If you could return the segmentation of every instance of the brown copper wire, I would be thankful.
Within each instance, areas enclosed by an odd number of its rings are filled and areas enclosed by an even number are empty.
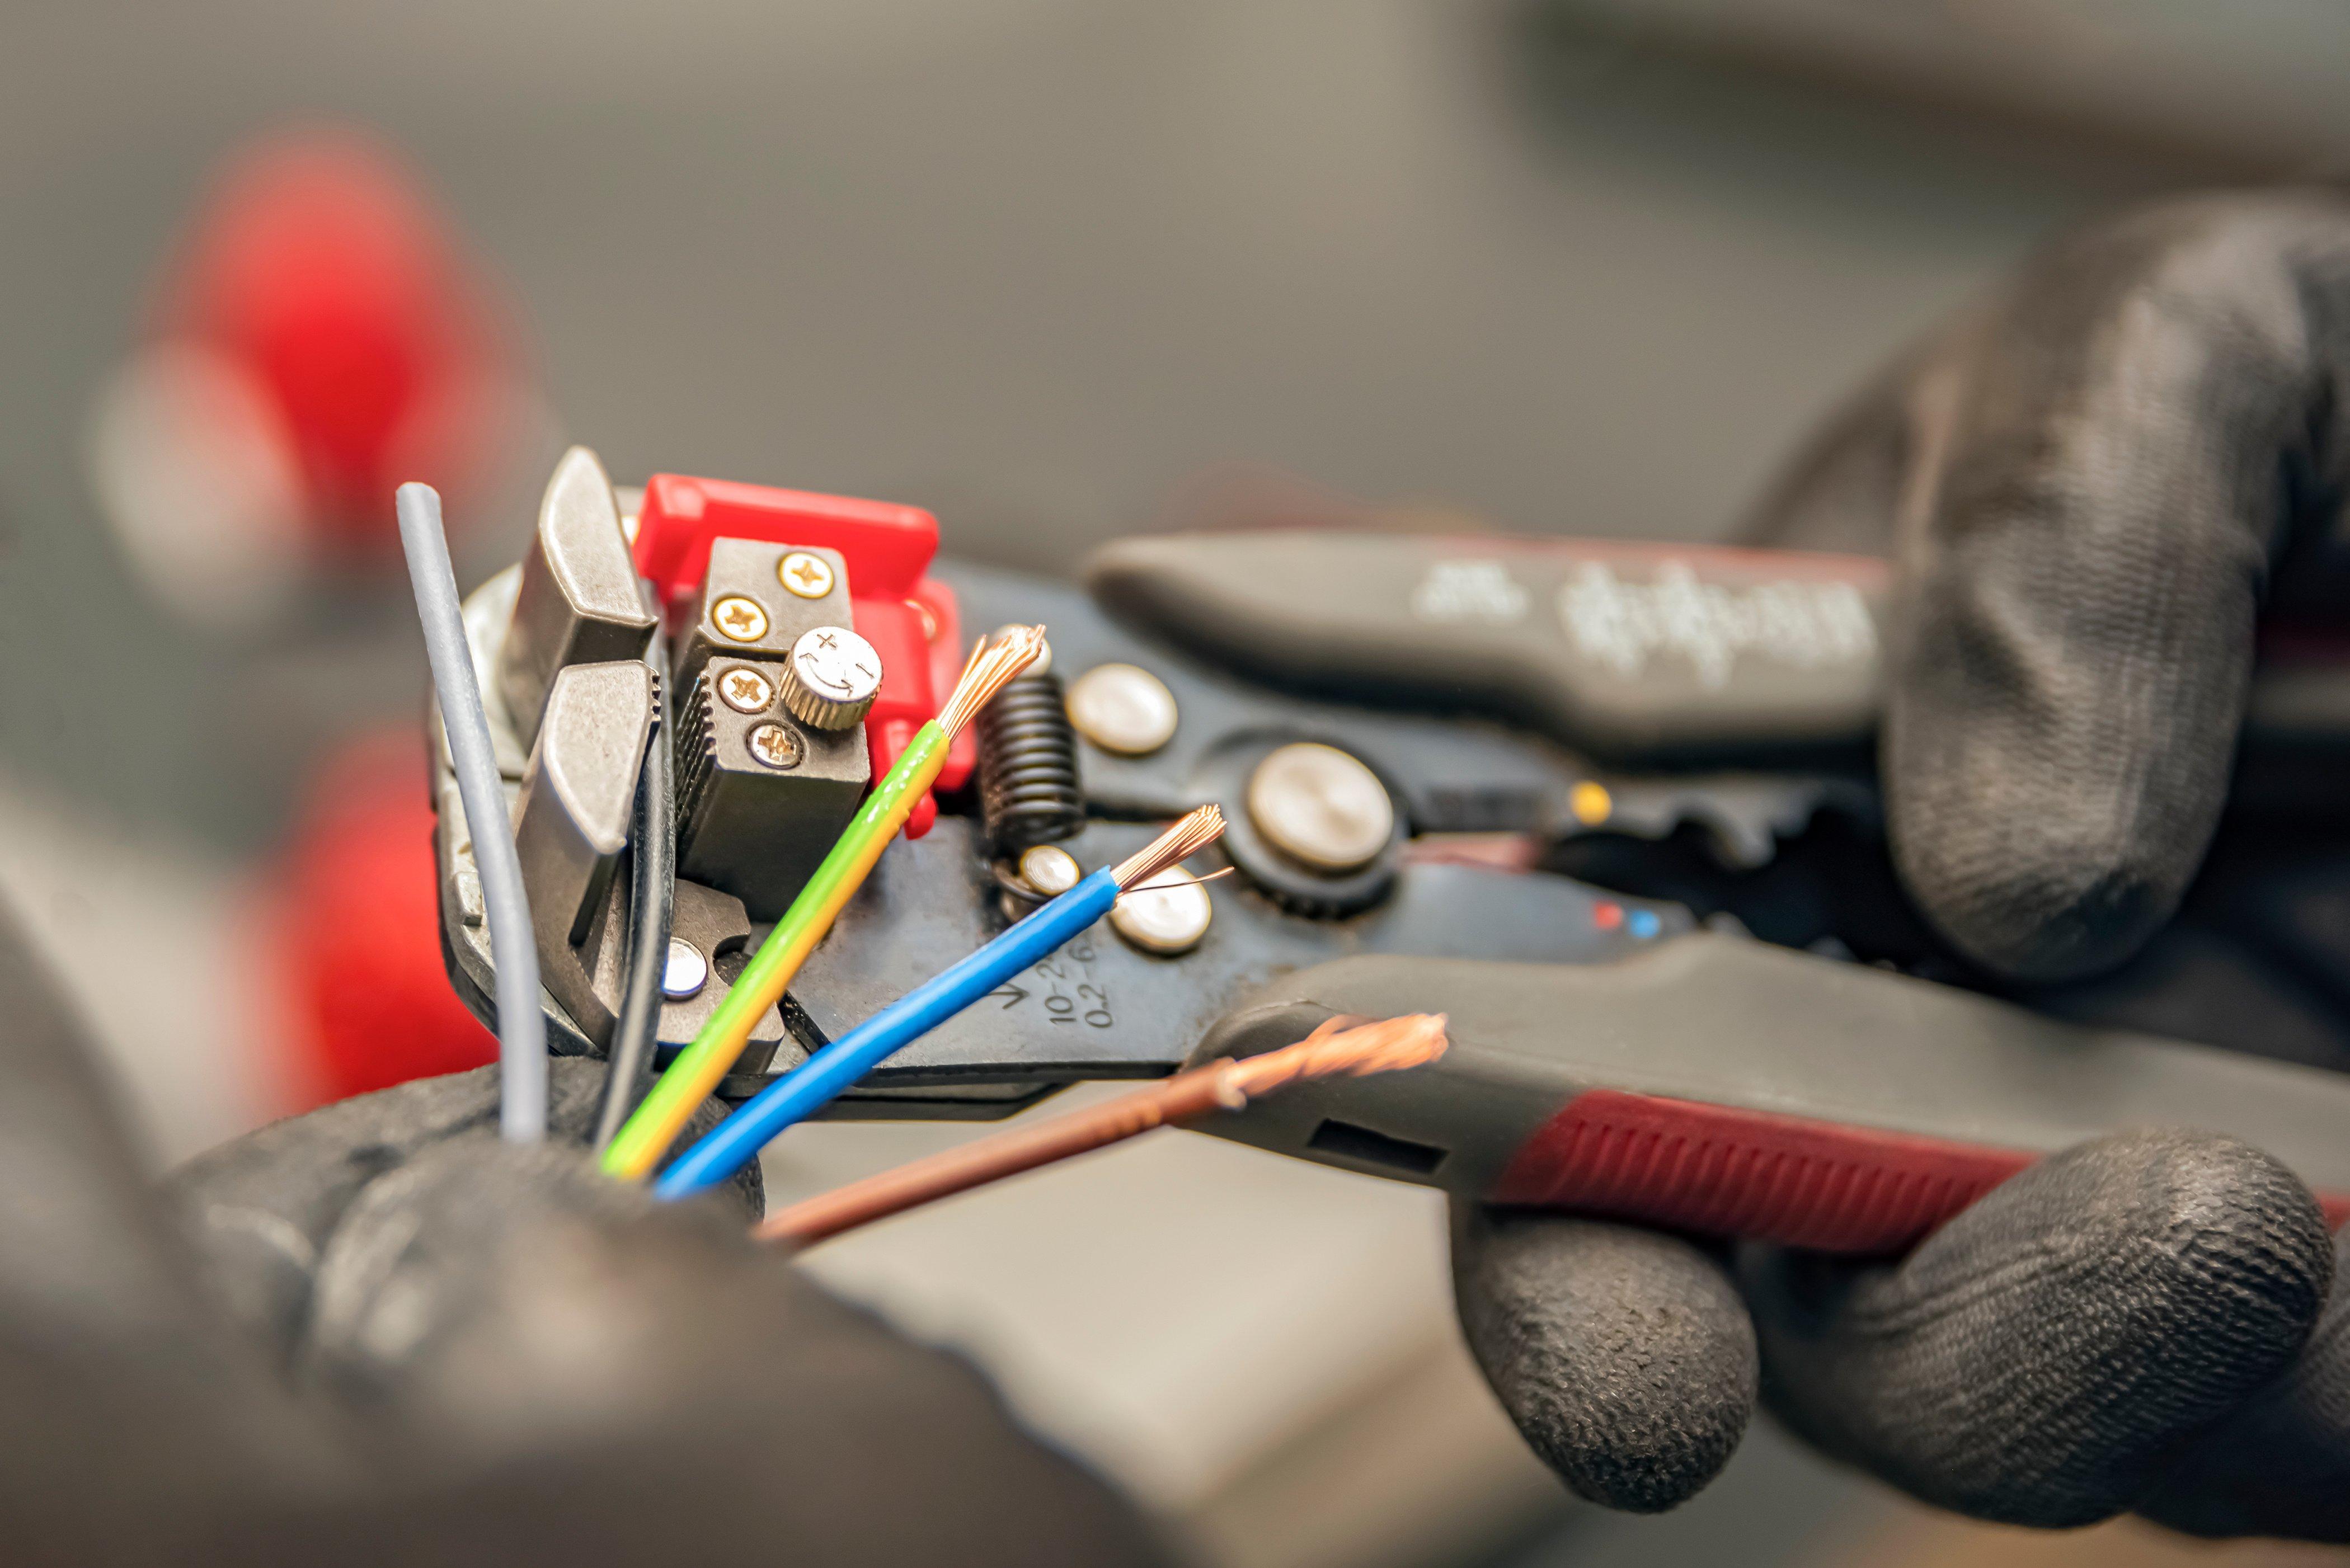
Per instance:
[[[1199,1120],[1218,1110],[1239,1110],[1252,1098],[1305,1078],[1398,1070],[1432,1061],[1446,1048],[1443,1015],[1417,1014],[1375,1023],[1332,1019],[1296,1044],[1239,1061],[1222,1059],[1099,1106],[950,1149],[788,1207],[766,1219],[753,1233],[761,1240],[805,1246],[928,1202],[1140,1135],[1160,1127]]]

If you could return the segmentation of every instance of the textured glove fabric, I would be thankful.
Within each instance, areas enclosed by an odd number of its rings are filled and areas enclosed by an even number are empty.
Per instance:
[[[2064,237],[1888,369],[1803,452],[1742,532],[1751,542],[1891,556],[1897,571],[1880,769],[1895,868],[1926,920],[1981,978],[2064,1013],[2337,1066],[2350,1064],[2350,854],[2335,835],[2260,820],[2220,835],[2263,610],[2350,603],[2341,567],[2350,483],[2350,202],[2315,191],[2209,197],[2147,209]],[[1467,1338],[1529,1442],[1583,1495],[1623,1508],[1665,1507],[1709,1480],[1744,1423],[1736,1348],[1758,1345],[1762,1403],[1820,1449],[1929,1501],[1987,1519],[2064,1527],[2133,1510],[2188,1532],[2350,1540],[2350,1302],[2330,1294],[2336,1252],[2307,1190],[2267,1157],[2223,1138],[2148,1130],[2089,1143],[2021,1173],[1898,1262],[1858,1264],[1757,1246],[1740,1251],[1736,1303],[1697,1248],[1588,1221],[1518,1215],[1456,1224],[1456,1279]]]
[[[1728,1462],[1745,1430],[1756,1399],[1757,1365],[1754,1333],[1721,1262],[1682,1239],[1601,1221],[1524,1213],[1486,1212],[1463,1205],[1455,1215],[1454,1269],[1463,1331],[1494,1392],[1535,1450],[1579,1496],[1614,1508],[1645,1513],[1669,1509],[1700,1490]]]
[[[600,1176],[577,1141],[518,1148],[497,1141],[493,1072],[407,1085],[270,1127],[192,1163],[160,1195],[148,1185],[71,1023],[14,932],[0,925],[0,1517],[10,1564],[138,1568],[199,1562],[390,1568],[705,1562],[898,1568],[904,1563],[1121,1565],[1165,1560],[1150,1528],[1096,1476],[1022,1432],[979,1374],[830,1296],[744,1232],[755,1185],[673,1205]],[[556,1127],[584,1127],[597,1085],[589,1064],[555,1063]]]
[[[2315,1204],[2299,1180],[2269,1158],[2231,1140],[2176,1130],[2113,1136],[2046,1160],[1995,1190],[1898,1264],[1852,1266],[1768,1249],[1750,1249],[1742,1272],[1764,1351],[1764,1397],[1775,1413],[1819,1447],[1928,1501],[1983,1518],[2053,1528],[2085,1524],[2154,1501],[2179,1509],[2197,1488],[2178,1469],[2244,1403],[2289,1375],[2328,1298],[2334,1249]],[[2350,1495],[2334,1492],[2314,1521],[2329,1539],[2350,1528]],[[2285,1521],[2260,1518],[2250,1528],[2271,1531]]]
[[[2290,192],[2174,202],[2078,233],[2033,258],[2002,290],[1907,358],[1804,453],[1745,532],[1757,542],[1893,553],[1902,586],[1882,753],[1892,846],[1906,884],[1932,924],[1962,953],[2010,980],[2064,980],[2108,970],[2137,950],[2171,915],[2204,858],[2225,797],[2249,682],[2254,618],[2273,568],[2339,541],[2350,471],[2350,204],[2332,192]]]
[[[1455,1217],[1455,1275],[1464,1334],[1491,1384],[1530,1444],[1580,1496],[1638,1512],[1671,1507],[1700,1489],[1731,1457],[1755,1400],[1758,1345],[1762,1402],[1822,1449],[1928,1501],[1982,1518],[2052,1527],[2085,1524],[2130,1509],[2201,1533],[2349,1538],[2350,1412],[2350,1304],[2330,1302],[2334,1248],[2307,1189],[2270,1158],[2227,1138],[2168,1130],[2115,1135],[2043,1161],[2004,1184],[1898,1263],[1860,1263],[1758,1246],[1741,1251],[1737,1288],[1708,1251],[1679,1239],[1594,1220],[1507,1211]]]

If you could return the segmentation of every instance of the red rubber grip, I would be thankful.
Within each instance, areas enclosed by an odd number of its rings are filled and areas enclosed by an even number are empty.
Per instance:
[[[1574,1210],[1715,1236],[1755,1239],[1839,1253],[1891,1254],[1905,1251],[2038,1157],[2027,1152],[1620,1091],[1594,1090],[1576,1096],[1517,1150],[1492,1196],[1496,1203]],[[2338,1230],[2350,1217],[2350,1195],[2319,1194],[2328,1224]]]
[[[1711,1235],[1760,1239],[1839,1253],[1893,1253],[1911,1245],[2035,1158],[2026,1153],[1680,1100],[1597,1089],[1575,1097],[1517,1151],[1493,1195],[1496,1202],[1583,1211]]]

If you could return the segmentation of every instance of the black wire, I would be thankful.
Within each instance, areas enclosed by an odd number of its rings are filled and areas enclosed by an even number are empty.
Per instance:
[[[599,1151],[608,1145],[650,1087],[674,908],[675,833],[673,818],[671,731],[671,701],[662,640],[657,628],[647,658],[654,667],[659,693],[659,717],[639,776],[632,830],[634,852],[628,959],[623,994],[608,1055],[607,1074],[592,1144]]]

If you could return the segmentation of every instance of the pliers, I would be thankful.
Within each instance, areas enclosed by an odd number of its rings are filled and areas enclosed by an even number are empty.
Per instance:
[[[796,616],[866,635],[889,672],[952,670],[973,629],[1044,623],[1051,666],[1006,692],[924,832],[895,844],[754,1036],[723,1094],[742,1097],[1025,913],[1070,873],[1120,859],[1191,806],[1222,804],[1231,877],[1139,904],[895,1056],[833,1114],[889,1118],[1002,1117],[1075,1081],[1162,1076],[1191,1062],[1284,1045],[1334,1014],[1388,1015],[1451,999],[1452,1049],[1428,1069],[1306,1086],[1205,1128],[1346,1168],[1440,1186],[1457,1193],[1852,1252],[1898,1251],[2037,1156],[2118,1126],[2174,1122],[2241,1136],[2293,1166],[2340,1221],[2350,1213],[2350,1078],[2195,1045],[2073,1027],[1934,979],[1933,948],[1899,898],[1881,847],[1869,752],[1895,608],[1884,564],[1856,557],[1706,547],[1300,530],[1146,536],[1111,544],[1086,567],[1084,587],[928,556],[914,509],[667,476],[623,493],[576,452],[550,488],[533,556],[473,595],[467,615],[519,809],[525,859],[550,889],[537,922],[556,1048],[594,1054],[610,1023],[628,802],[655,710],[643,680],[608,673],[657,614],[671,624],[681,742],[748,748],[761,724],[861,778],[887,765],[889,733],[868,717],[868,764],[775,703],[692,724],[688,691],[756,656],[786,660]],[[729,888],[693,878],[690,845],[675,906],[683,967],[660,1018],[662,1046],[686,1044],[773,913],[773,880]],[[486,1015],[491,971],[462,819],[443,765],[437,786],[442,948],[460,994]],[[2337,756],[2345,710],[2331,669],[2266,668],[2250,729],[2278,754]],[[736,597],[755,600],[762,638],[741,640],[714,618]],[[782,579],[795,558],[816,562],[827,591],[811,598]]]

